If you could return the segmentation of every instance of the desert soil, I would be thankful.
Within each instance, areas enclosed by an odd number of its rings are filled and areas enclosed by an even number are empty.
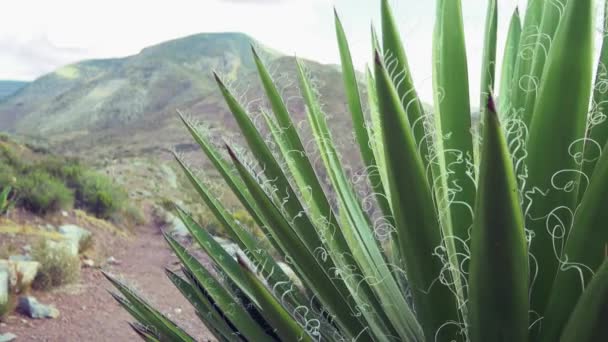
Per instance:
[[[102,341],[139,341],[139,337],[133,332],[128,324],[132,319],[113,299],[108,292],[112,287],[102,274],[99,268],[83,268],[80,283],[46,293],[40,292],[31,293],[42,303],[55,305],[60,311],[60,317],[56,319],[33,320],[16,313],[8,317],[6,323],[0,323],[0,333],[10,332],[18,336],[16,342],[25,341],[55,341],[59,342]],[[158,227],[150,226],[138,227],[134,235],[128,238],[114,238],[106,241],[108,252],[120,263],[113,265],[105,265],[102,269],[124,279],[135,288],[158,309],[172,318],[198,341],[210,341],[214,339],[196,317],[191,306],[172,285],[164,273],[164,267],[177,269],[177,260],[168,248]]]

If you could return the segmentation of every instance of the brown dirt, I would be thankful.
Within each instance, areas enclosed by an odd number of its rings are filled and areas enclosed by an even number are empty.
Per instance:
[[[138,341],[138,337],[126,323],[133,320],[109,295],[108,290],[113,290],[111,285],[103,276],[99,268],[83,268],[80,284],[65,287],[48,293],[34,292],[33,295],[42,303],[55,305],[60,311],[60,318],[54,319],[32,320],[16,313],[9,316],[5,323],[0,324],[0,332],[11,332],[18,336],[17,341],[59,341],[63,342],[98,341]],[[101,234],[95,234],[97,243],[105,245],[106,252],[121,262],[117,265],[104,265],[103,270],[120,277],[133,286],[160,311],[166,314],[199,341],[209,341],[213,339],[202,323],[197,319],[191,306],[165,276],[164,267],[175,269],[177,260],[168,248],[158,228],[153,226],[145,226],[137,229],[132,237],[126,238]]]

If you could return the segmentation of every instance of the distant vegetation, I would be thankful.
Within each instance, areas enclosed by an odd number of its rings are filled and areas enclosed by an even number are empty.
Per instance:
[[[0,100],[1,100],[11,95],[12,95],[25,86],[30,82],[20,81],[4,80],[0,80]]]
[[[38,214],[45,214],[73,208],[82,209],[100,218],[118,220],[121,215],[137,216],[136,211],[127,205],[127,193],[123,188],[113,183],[112,180],[82,164],[79,160],[55,156],[47,152],[35,151],[30,148],[14,143],[6,136],[0,136],[0,187],[11,186],[13,190],[11,196],[16,205],[27,209]]]

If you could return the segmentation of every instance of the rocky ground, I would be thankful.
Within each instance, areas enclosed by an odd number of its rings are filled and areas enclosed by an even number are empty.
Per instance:
[[[100,271],[104,270],[125,279],[164,313],[168,315],[199,341],[211,341],[212,337],[196,317],[191,306],[170,283],[163,271],[164,267],[177,268],[177,259],[172,255],[160,233],[160,228],[152,223],[136,228],[130,235],[124,236],[102,230],[93,230],[96,245],[104,248],[103,260],[98,256],[91,267],[83,265],[81,278],[78,284],[70,285],[47,292],[30,292],[40,303],[52,305],[59,310],[59,318],[32,319],[21,313],[12,313],[0,325],[0,336],[9,333],[16,335],[15,341],[129,341],[139,339],[127,324],[132,318],[108,295],[108,290],[113,290]]]

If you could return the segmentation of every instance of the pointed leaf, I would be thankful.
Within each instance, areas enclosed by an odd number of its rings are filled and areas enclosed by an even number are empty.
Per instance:
[[[433,257],[434,250],[442,245],[441,233],[433,203],[431,191],[425,179],[425,171],[420,157],[417,152],[416,146],[407,117],[385,67],[378,54],[375,63],[376,87],[378,95],[384,141],[387,175],[399,243],[407,272],[408,283],[411,289],[419,321],[422,326],[426,340],[448,341],[457,338],[455,331],[449,328],[441,329],[446,323],[458,320],[455,299],[449,288],[435,280],[443,273],[444,266],[439,258]]]
[[[499,95],[498,101],[499,103],[499,115],[503,118],[508,118],[508,114],[509,107],[512,101],[512,90],[511,86],[514,78],[515,66],[518,56],[518,50],[522,31],[519,10],[516,8],[511,18],[503,57],[503,61],[500,80]]]
[[[275,329],[275,332],[285,341],[308,341],[312,342],[311,338],[297,322],[292,318],[290,314],[264,285],[260,281],[239,256],[238,258],[239,264],[246,279],[258,300],[259,309],[262,314]]]
[[[579,300],[561,336],[560,342],[585,342],[608,341],[608,327],[605,320],[608,314],[608,261],[604,261],[602,265],[588,286]]]
[[[483,145],[475,212],[476,214],[472,229],[470,273],[469,278],[469,335],[472,342],[495,341],[526,341],[528,334],[528,266],[527,243],[524,231],[524,222],[520,204],[517,183],[507,145],[501,129],[492,98],[490,96],[484,120],[483,131]]]
[[[536,270],[531,270],[531,274],[537,274],[532,286],[532,310],[542,315],[544,311],[562,251],[557,236],[559,231],[554,232],[556,219],[566,228],[571,222],[577,199],[577,188],[580,167],[576,157],[582,150],[592,79],[593,35],[593,0],[577,0],[568,2],[548,56],[543,74],[527,144],[528,155],[527,160],[528,174],[526,195],[528,199],[526,217],[526,227],[534,232],[534,237],[531,243],[531,253],[535,260]]]
[[[582,199],[581,203],[576,212],[572,226],[568,236],[564,252],[559,263],[559,269],[555,278],[545,316],[542,322],[544,341],[556,340],[574,307],[584,288],[590,281],[593,274],[604,261],[608,243],[608,229],[605,228],[608,221],[608,212],[604,203],[608,197],[608,154],[603,154],[597,165],[588,189]]]

